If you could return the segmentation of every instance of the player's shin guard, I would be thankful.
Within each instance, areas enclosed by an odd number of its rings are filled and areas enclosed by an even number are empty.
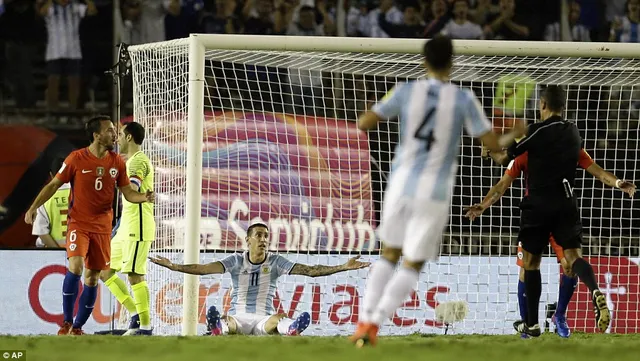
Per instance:
[[[527,326],[532,326],[538,324],[539,320],[538,321],[539,302],[541,294],[542,285],[541,284],[541,275],[540,270],[525,270],[525,285],[527,302],[527,317],[526,322]]]
[[[573,262],[572,269],[573,273],[577,275],[582,282],[587,286],[592,293],[598,288],[595,276],[592,268],[590,264],[582,258],[578,258]]]
[[[525,284],[524,282],[519,280],[518,283],[518,302],[519,306],[520,316],[522,320],[526,321],[527,317],[527,301],[525,293]]]
[[[366,283],[365,291],[363,299],[363,304],[362,311],[358,318],[358,322],[365,323],[370,322],[371,317],[377,306],[380,300],[384,290],[394,273],[395,265],[389,261],[381,257],[371,268]]]
[[[149,309],[150,311],[149,289],[146,281],[143,281],[132,286],[132,290],[134,294],[135,306],[140,319],[140,329],[145,330],[151,330],[150,314]]]
[[[87,321],[93,311],[97,295],[97,291],[98,285],[90,286],[85,284],[83,291],[80,298],[78,311],[77,315],[73,324],[73,329],[81,329]]]
[[[67,270],[63,283],[62,291],[63,307],[63,313],[64,317],[62,321],[72,323],[73,321],[73,317],[74,307],[76,302],[79,285],[80,275],[77,275]]]
[[[555,312],[556,316],[564,317],[569,303],[575,291],[577,283],[577,278],[568,276],[563,274],[561,278],[561,282],[559,288],[559,295],[558,300],[557,307]]]
[[[115,274],[105,282],[105,284],[118,301],[120,303],[125,307],[131,316],[133,316],[137,314],[136,306],[133,299],[129,293],[129,291],[124,281],[119,276]]]
[[[386,288],[384,289],[382,297],[371,319],[371,323],[379,326],[383,324],[407,298],[414,286],[415,287],[419,277],[419,273],[414,269],[401,266],[388,283]]]

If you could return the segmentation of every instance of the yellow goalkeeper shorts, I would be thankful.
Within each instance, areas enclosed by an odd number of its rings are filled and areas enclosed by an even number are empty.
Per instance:
[[[112,269],[124,273],[133,273],[143,275],[147,274],[147,258],[153,241],[140,241],[135,239],[120,237],[117,234],[111,241],[111,258],[109,266]]]

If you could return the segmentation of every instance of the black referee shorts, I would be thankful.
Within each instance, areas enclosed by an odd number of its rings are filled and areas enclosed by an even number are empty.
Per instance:
[[[581,248],[582,242],[582,226],[579,212],[573,201],[572,204],[556,207],[523,207],[521,211],[521,224],[518,236],[518,241],[521,242],[523,249],[534,255],[541,255],[549,243],[549,235],[552,234],[558,244],[564,249],[576,249]]]

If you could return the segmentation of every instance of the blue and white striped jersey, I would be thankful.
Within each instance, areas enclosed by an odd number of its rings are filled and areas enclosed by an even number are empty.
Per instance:
[[[271,315],[275,313],[273,302],[276,291],[277,279],[281,276],[289,273],[295,264],[280,255],[268,253],[265,261],[259,264],[250,263],[249,254],[246,250],[245,252],[234,254],[221,260],[226,272],[230,273],[232,282],[231,303],[231,307],[228,314],[233,315],[239,313],[244,313],[262,315]]]
[[[390,118],[399,117],[400,138],[394,158],[388,187],[401,187],[403,197],[437,201],[448,201],[454,183],[458,165],[457,158],[463,128],[471,137],[478,137],[491,130],[492,126],[475,96],[471,91],[461,89],[455,85],[432,79],[423,79],[399,84],[378,103],[371,110],[382,118]]]

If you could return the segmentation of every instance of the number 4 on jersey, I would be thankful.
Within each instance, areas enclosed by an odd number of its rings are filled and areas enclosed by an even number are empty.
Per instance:
[[[427,129],[429,123],[433,117],[435,112],[435,108],[430,108],[427,112],[422,122],[414,134],[414,138],[424,140],[425,142],[425,147],[426,151],[429,151],[436,140],[433,134],[433,129]]]

